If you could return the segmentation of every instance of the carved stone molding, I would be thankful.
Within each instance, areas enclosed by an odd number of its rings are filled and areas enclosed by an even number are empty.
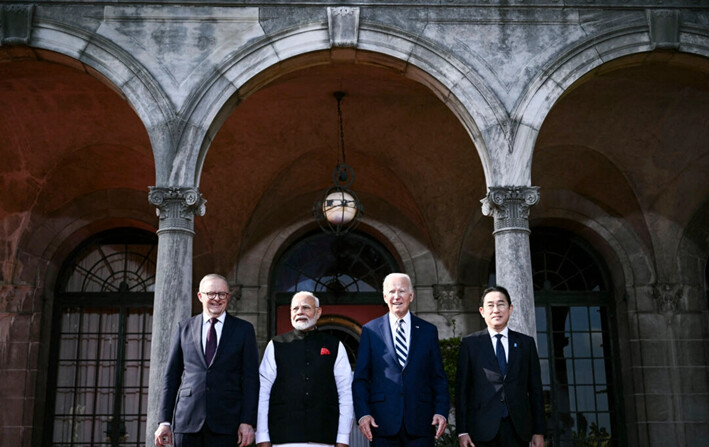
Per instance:
[[[160,219],[160,226],[158,233],[165,231],[185,231],[193,233],[193,219],[195,215],[203,216],[206,211],[206,202],[197,188],[153,187],[149,187],[149,199],[150,203],[157,206],[156,213]]]
[[[673,313],[679,310],[679,304],[683,294],[683,286],[676,284],[660,283],[653,286],[653,297],[655,301],[656,307],[658,313]]]
[[[530,208],[538,202],[539,198],[539,187],[515,186],[499,186],[495,187],[489,187],[489,191],[487,197],[481,200],[482,206],[482,211],[485,216],[494,216],[494,232],[515,230],[529,232],[528,216]]]
[[[436,302],[437,309],[437,313],[446,319],[448,326],[454,325],[453,319],[455,316],[463,312],[463,306],[464,286],[460,284],[433,284],[433,296]]]
[[[30,313],[40,309],[39,299],[36,296],[36,288],[28,286],[4,285],[0,287],[0,313]]]
[[[360,11],[358,7],[328,7],[327,11],[329,35],[330,43],[332,47],[356,47],[358,42],[359,20],[359,13]]]
[[[31,37],[33,14],[34,16],[34,5],[8,5],[6,6],[0,6],[0,45],[25,45],[29,43]]]
[[[647,17],[649,29],[649,34],[653,49],[678,49],[680,45],[679,39],[680,29],[680,24],[679,11],[675,10],[668,10],[656,9],[647,11]]]
[[[433,284],[433,296],[436,301],[438,313],[459,313],[463,310],[462,301],[464,293],[464,286],[460,284]]]

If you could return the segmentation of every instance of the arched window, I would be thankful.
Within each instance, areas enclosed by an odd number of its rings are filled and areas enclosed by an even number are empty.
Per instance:
[[[133,229],[116,229],[100,234],[78,247],[61,268],[55,292],[52,354],[47,408],[48,414],[44,439],[47,446],[142,446],[144,441],[147,406],[149,361],[157,248],[157,238],[155,234]]]
[[[336,336],[343,342],[353,365],[356,356],[362,324],[367,322],[372,314],[381,315],[383,304],[382,284],[386,275],[399,270],[395,259],[383,245],[363,233],[355,232],[340,238],[321,232],[315,232],[305,236],[287,248],[277,262],[272,277],[271,336],[291,329],[288,308],[293,294],[298,291],[312,291],[320,300],[321,306],[326,306],[331,311],[321,317],[319,328]],[[376,308],[371,315],[367,313],[368,308]]]
[[[537,337],[547,409],[548,439],[553,446],[602,445],[622,445],[622,423],[620,399],[619,378],[615,353],[615,316],[609,280],[602,261],[584,241],[569,233],[550,229],[534,228],[530,239],[536,311]]]

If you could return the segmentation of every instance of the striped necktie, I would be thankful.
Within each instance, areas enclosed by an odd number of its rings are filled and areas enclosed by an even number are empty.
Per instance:
[[[403,328],[404,320],[400,319],[397,324],[396,334],[395,339],[395,345],[396,355],[399,362],[402,368],[405,366],[407,358],[407,349],[406,338],[405,333]]]

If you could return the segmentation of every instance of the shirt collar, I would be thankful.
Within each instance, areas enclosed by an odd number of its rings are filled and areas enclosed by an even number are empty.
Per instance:
[[[212,317],[208,314],[203,312],[202,317],[203,315],[203,324],[205,324],[209,323],[209,322]],[[223,324],[224,324],[226,313],[226,311],[225,310],[218,318],[217,316],[217,320]]]
[[[389,315],[389,321],[391,326],[392,326],[396,325],[400,318],[390,312],[388,315]],[[407,311],[406,315],[403,317],[404,323],[410,327],[411,323],[411,312]]]
[[[496,337],[494,336],[499,333],[503,335],[503,338],[509,338],[509,329],[507,325],[502,331],[498,332],[493,329],[489,327],[487,328],[489,333],[490,333],[491,338],[492,338]]]

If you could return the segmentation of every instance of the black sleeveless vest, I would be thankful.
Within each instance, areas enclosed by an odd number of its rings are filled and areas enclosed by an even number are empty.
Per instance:
[[[306,332],[294,331],[274,337],[273,341],[277,375],[270,393],[268,425],[272,444],[311,442],[329,444],[335,444],[338,430],[339,412],[338,393],[333,371],[338,352],[339,342],[336,337],[316,330]]]

